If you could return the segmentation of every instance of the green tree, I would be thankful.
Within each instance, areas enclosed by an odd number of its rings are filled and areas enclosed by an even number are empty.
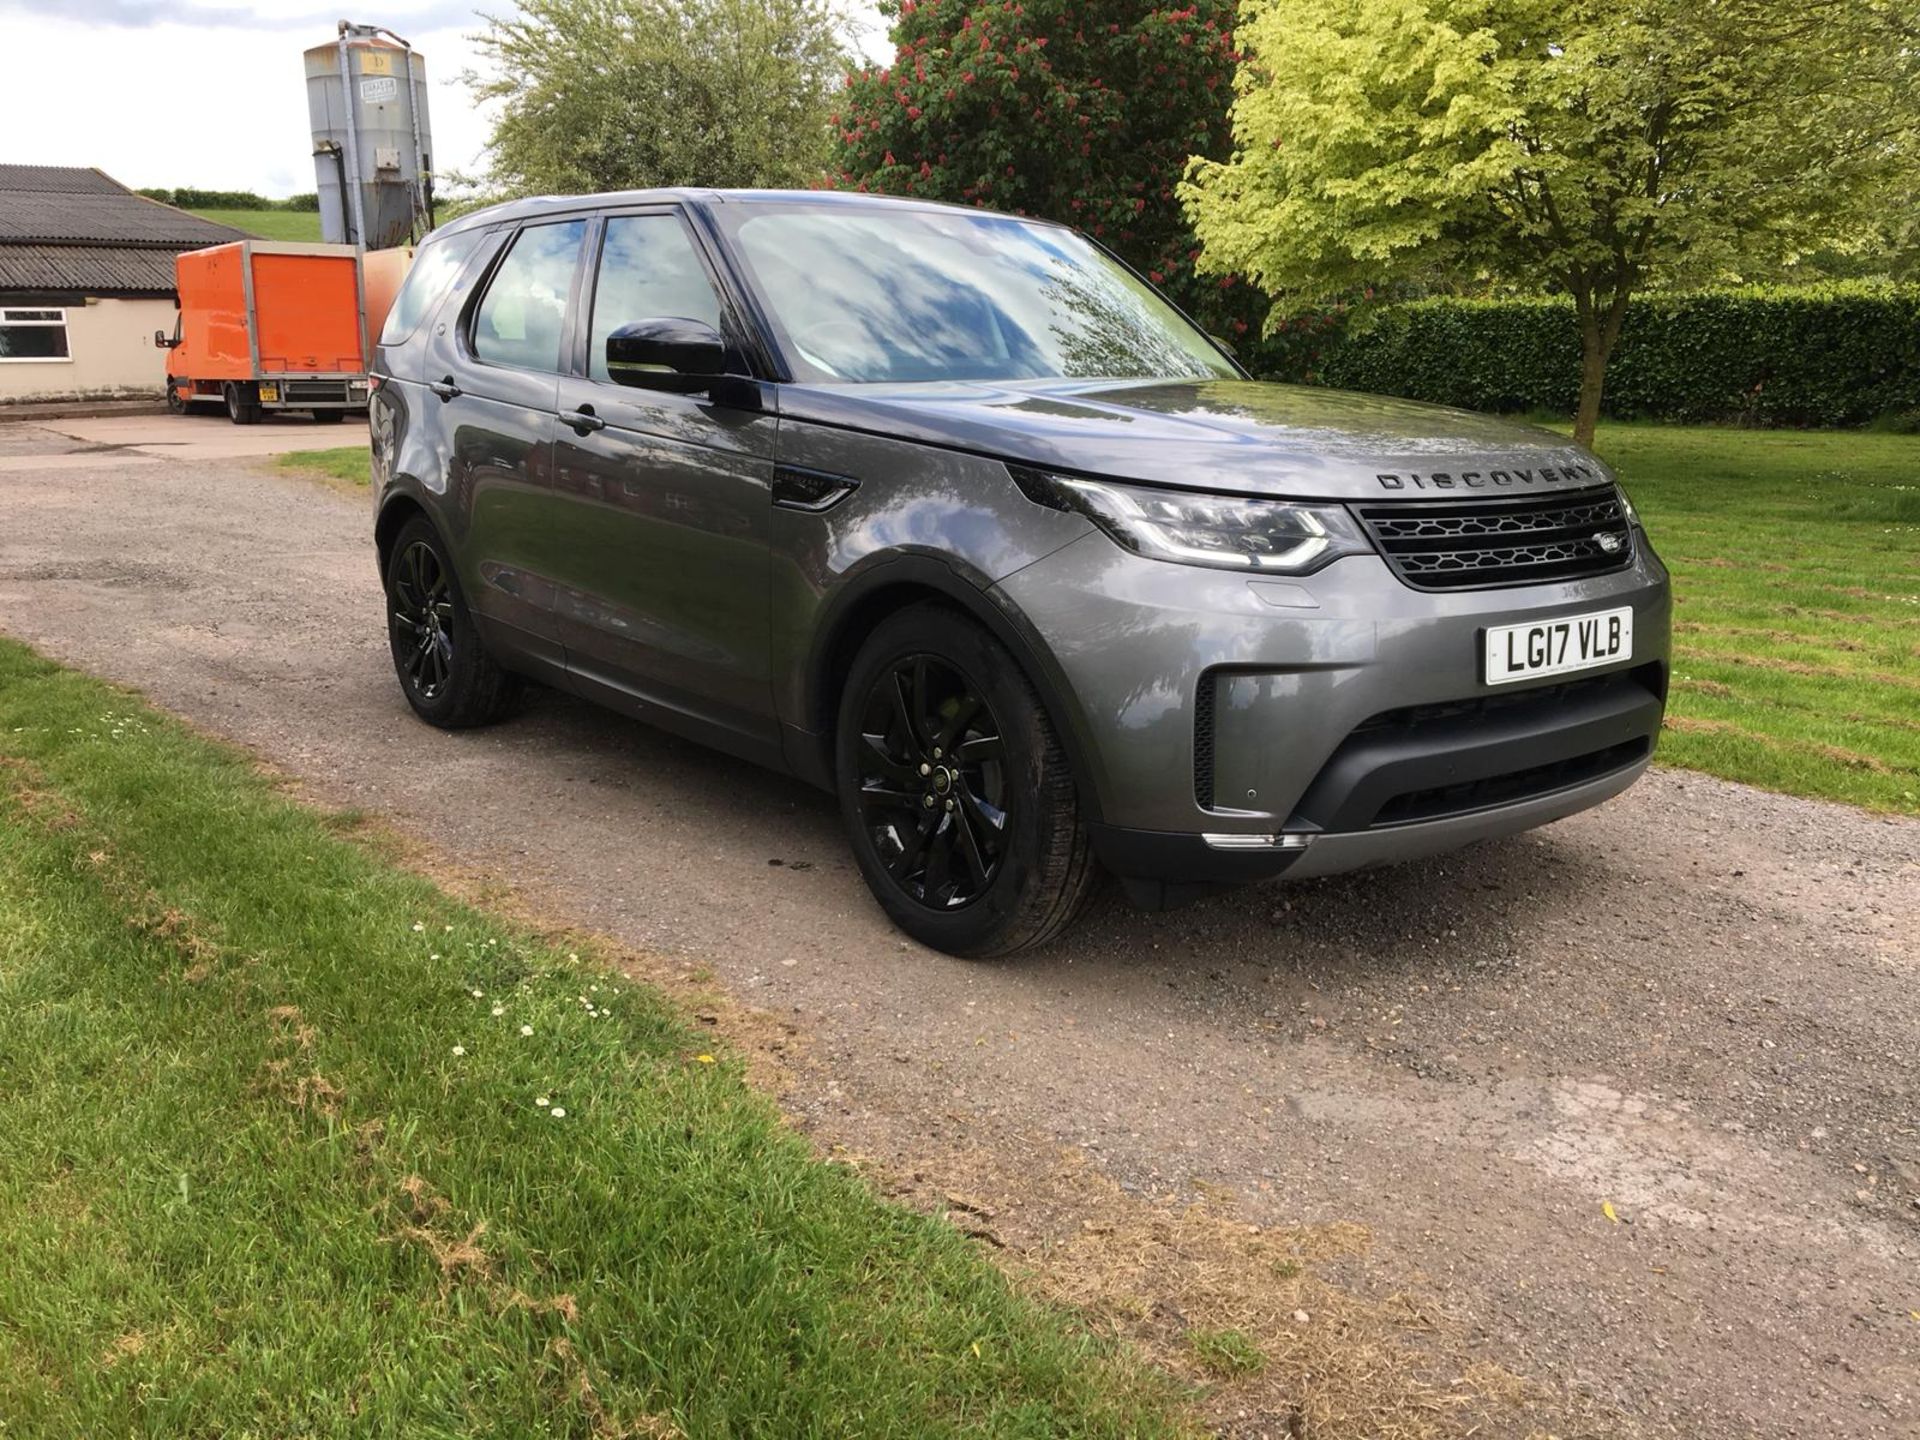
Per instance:
[[[501,106],[490,144],[489,189],[500,195],[589,192],[653,186],[802,186],[819,183],[825,173],[833,93],[847,67],[841,18],[825,0],[526,0],[510,18],[488,17],[476,43],[485,64],[465,77],[478,98]]]
[[[1276,300],[1269,326],[1300,307],[1375,285],[1543,289],[1569,294],[1579,322],[1583,365],[1575,434],[1590,442],[1629,298],[1638,290],[1744,278],[1820,245],[1859,246],[1891,177],[1911,171],[1916,128],[1914,0],[1346,0],[1250,0],[1243,6],[1231,158],[1195,161],[1181,190],[1210,271],[1245,274]]]
[[[1174,191],[1190,156],[1226,155],[1235,58],[1232,0],[1197,0],[1183,7],[1130,0],[881,0],[897,57],[851,75],[836,121],[833,182],[842,188],[915,196],[1064,221],[1097,237],[1212,325],[1243,332],[1256,312],[1213,281],[1203,289],[1192,268],[1196,247]]]

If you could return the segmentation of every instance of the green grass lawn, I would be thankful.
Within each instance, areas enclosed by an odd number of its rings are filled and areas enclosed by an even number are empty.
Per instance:
[[[316,473],[364,487],[371,485],[370,454],[366,444],[329,449],[288,452],[277,457],[277,463],[281,468]]]
[[[202,209],[191,212],[209,220],[237,228],[264,239],[294,242],[319,242],[322,238],[320,217],[317,211]]]
[[[295,807],[247,762],[110,688],[0,641],[0,1430],[9,1435],[459,1436],[1150,1435],[1180,1430],[1182,1398],[1169,1383],[1014,1289],[951,1226],[881,1202],[857,1175],[818,1160],[731,1063],[657,995],[459,903],[344,837],[354,822]]]
[[[1661,761],[1791,793],[1839,799],[1885,811],[1920,815],[1920,437],[1854,432],[1755,431],[1617,424],[1602,426],[1596,448],[1619,472],[1675,578],[1675,682]]]

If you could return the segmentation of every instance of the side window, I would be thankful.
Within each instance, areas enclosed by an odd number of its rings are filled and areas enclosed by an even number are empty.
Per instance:
[[[491,363],[558,373],[562,335],[575,266],[587,223],[583,220],[529,226],[514,239],[511,249],[495,273],[475,317],[473,344],[478,358]]]
[[[672,213],[613,217],[607,221],[594,297],[589,350],[589,374],[594,381],[607,382],[606,343],[610,334],[622,326],[646,319],[677,318],[698,320],[717,330],[721,328],[721,306],[697,251],[681,220]]]
[[[409,337],[430,309],[442,298],[483,236],[483,231],[473,230],[438,241],[429,240],[418,250],[383,325],[378,343],[388,346],[398,345]]]

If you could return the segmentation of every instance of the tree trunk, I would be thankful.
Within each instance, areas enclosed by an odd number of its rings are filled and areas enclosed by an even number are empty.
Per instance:
[[[1581,381],[1575,418],[1574,438],[1577,443],[1590,448],[1593,444],[1602,401],[1606,367],[1610,357],[1597,324],[1583,324]]]
[[[1605,309],[1600,308],[1591,295],[1575,295],[1581,333],[1582,359],[1581,383],[1575,419],[1574,440],[1583,446],[1592,447],[1601,408],[1606,371],[1622,330],[1631,289],[1631,280],[1617,277]]]

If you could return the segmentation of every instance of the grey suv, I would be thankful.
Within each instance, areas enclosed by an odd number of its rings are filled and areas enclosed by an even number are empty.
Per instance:
[[[1556,434],[1414,403],[1253,382],[1227,353],[1109,253],[1069,228],[975,210],[825,193],[669,191],[523,201],[470,214],[424,244],[379,340],[372,410],[377,542],[393,656],[408,701],[430,724],[467,727],[499,716],[518,677],[540,680],[832,790],[871,891],[901,929],[951,954],[997,956],[1043,943],[1068,924],[1104,869],[1137,904],[1163,905],[1230,883],[1348,871],[1536,826],[1615,796],[1649,764],[1667,695],[1670,587],[1626,497],[1601,462]]]

